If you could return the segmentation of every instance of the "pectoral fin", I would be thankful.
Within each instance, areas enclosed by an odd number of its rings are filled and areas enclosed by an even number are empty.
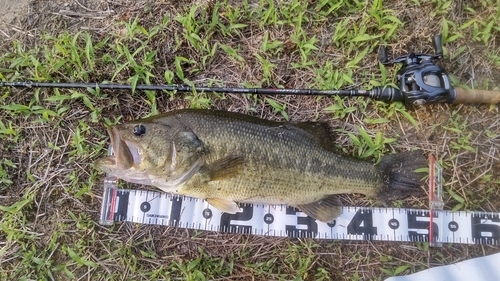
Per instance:
[[[209,198],[205,200],[209,203],[209,204],[218,209],[222,211],[230,214],[234,214],[241,211],[241,210],[236,203],[230,200],[219,198]]]
[[[206,173],[209,177],[209,181],[216,181],[224,179],[235,176],[237,174],[242,170],[244,162],[244,157],[240,155],[231,155],[220,159],[207,165],[202,168],[202,173]]]
[[[323,199],[309,204],[299,205],[295,206],[300,210],[309,216],[323,222],[331,222],[339,216],[341,215],[342,211],[342,205],[338,197],[333,195],[334,196],[328,196]]]

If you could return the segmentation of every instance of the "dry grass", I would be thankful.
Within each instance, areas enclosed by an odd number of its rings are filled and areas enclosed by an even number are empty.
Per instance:
[[[30,110],[0,109],[0,119],[5,126],[11,126],[16,134],[0,134],[0,206],[19,205],[18,211],[2,212],[0,239],[0,279],[49,280],[101,280],[198,279],[196,269],[212,280],[319,280],[381,280],[388,276],[387,271],[407,266],[402,274],[498,252],[499,246],[447,245],[442,248],[428,248],[427,244],[335,241],[323,241],[202,232],[158,226],[118,224],[108,228],[98,225],[102,174],[92,168],[93,161],[104,154],[108,141],[105,133],[104,118],[123,121],[194,105],[247,113],[267,119],[284,120],[283,116],[261,97],[247,97],[236,95],[170,95],[158,93],[153,102],[148,94],[108,91],[88,96],[95,109],[90,109],[81,98],[67,100],[60,104],[44,100],[55,95],[53,90],[15,89],[0,89],[1,105],[26,105]],[[207,53],[182,36],[185,28],[175,17],[187,14],[194,1],[159,1],[155,4],[144,1],[34,1],[28,14],[16,29],[3,30],[4,37],[0,45],[0,78],[34,79],[33,65],[27,64],[20,73],[5,71],[16,68],[5,54],[13,51],[14,41],[23,52],[30,52],[42,62],[57,40],[46,39],[45,35],[75,34],[82,30],[90,33],[94,45],[110,35],[110,43],[119,42],[135,51],[147,40],[147,50],[156,50],[150,83],[165,83],[164,74],[167,69],[176,74],[175,61],[180,55],[194,62],[181,64],[186,78],[196,85],[256,86],[298,88],[328,88],[335,84],[325,74],[338,70],[350,76],[354,84],[344,83],[345,88],[359,88],[381,79],[375,53],[369,52],[354,69],[345,67],[364,47],[379,44],[377,39],[364,44],[350,45],[348,40],[333,42],[337,24],[348,20],[349,33],[366,18],[371,2],[363,9],[355,9],[355,3],[344,3],[344,8],[326,17],[315,18],[317,1],[310,1],[301,28],[308,39],[316,35],[315,48],[305,56],[316,64],[298,67],[303,63],[299,44],[292,39],[297,24],[262,23],[253,19],[260,15],[242,13],[238,19],[245,26],[225,35],[217,29],[207,32],[206,25],[196,32],[208,38],[210,45],[223,44],[237,51],[242,61],[219,49],[201,65]],[[339,100],[344,108],[354,108],[350,113],[327,113],[323,109],[338,102],[334,99],[298,96],[270,97],[286,107],[286,112],[292,121],[324,120],[337,130],[334,141],[348,153],[355,156],[357,150],[347,133],[357,133],[356,124],[372,135],[383,130],[384,137],[398,140],[383,148],[383,152],[420,148],[436,156],[445,168],[446,209],[500,211],[500,120],[497,106],[434,105],[405,109],[418,124],[418,129],[390,105],[358,98]],[[447,55],[440,63],[458,81],[469,86],[491,89],[500,85],[499,29],[492,29],[490,38],[482,42],[471,28],[457,28],[473,18],[488,20],[499,1],[480,1],[473,6],[475,13],[465,10],[466,1],[456,1],[442,11],[440,1],[420,1],[420,6],[394,0],[383,5],[404,24],[386,41],[392,53],[399,55],[415,50],[431,52],[430,37],[442,31],[442,17],[450,21],[449,36],[460,33],[462,37],[445,44]],[[84,60],[82,69],[88,69],[88,75],[62,70],[51,73],[53,80],[98,82],[111,79],[117,67],[102,59],[107,52],[117,56],[116,50],[96,49],[94,71]],[[123,22],[132,22],[137,16],[139,25],[148,30],[161,23],[166,14],[170,21],[154,39],[149,41],[138,32],[133,40],[126,37],[131,34]],[[194,16],[210,19],[216,2],[197,1],[201,6]],[[32,105],[40,105],[54,111],[66,106],[66,111],[39,122],[44,117]],[[348,204],[369,206],[375,203],[361,196],[351,195],[343,199]],[[118,73],[114,81],[124,82],[137,72],[129,66]],[[426,207],[426,197],[397,202],[405,206]],[[266,35],[269,41],[283,42],[281,49],[261,50]],[[219,9],[220,22],[227,26],[230,22],[229,10]],[[257,53],[274,65],[266,75],[263,63],[253,53]],[[375,28],[372,19],[365,34],[381,34],[387,31]],[[258,11],[259,1],[248,1],[248,11]],[[387,117],[388,122],[373,125],[367,121]],[[388,77],[393,77],[395,69],[387,67]],[[236,2],[227,1],[229,7],[242,6]],[[60,94],[72,95],[68,90],[60,90]],[[172,82],[183,83],[177,75]],[[83,40],[76,44],[84,50]],[[327,61],[335,63],[328,68]],[[279,1],[274,5],[286,5]]]

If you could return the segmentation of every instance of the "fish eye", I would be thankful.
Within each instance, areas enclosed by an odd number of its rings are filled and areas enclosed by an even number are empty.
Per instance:
[[[141,125],[136,125],[134,128],[134,135],[139,137],[143,136],[146,132],[146,127],[144,125],[140,124]]]

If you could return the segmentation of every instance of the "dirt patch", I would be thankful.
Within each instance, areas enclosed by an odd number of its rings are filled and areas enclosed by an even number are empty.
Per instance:
[[[2,11],[0,14],[0,31],[5,34],[7,29],[13,25],[16,25],[16,20],[18,24],[19,22],[28,12],[28,8],[29,0],[18,0],[14,1],[10,0],[0,0],[0,7],[2,7]]]
[[[129,14],[146,9],[151,5],[144,1],[127,0],[117,1],[93,0],[69,0],[37,1],[21,0],[17,1],[5,0],[0,0],[0,7],[6,7],[0,17],[0,38],[13,38],[20,39],[25,43],[30,42],[39,35],[45,33],[57,34],[63,32],[74,32],[84,30],[92,31],[98,33],[106,33],[113,28],[113,24],[119,21],[127,20]]]

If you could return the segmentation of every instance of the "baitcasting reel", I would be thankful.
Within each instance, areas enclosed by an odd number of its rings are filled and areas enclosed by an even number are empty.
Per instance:
[[[449,78],[445,70],[441,67],[435,64],[434,60],[439,59],[443,57],[443,51],[441,43],[442,38],[441,35],[435,35],[432,41],[436,55],[421,53],[412,53],[401,56],[390,62],[387,57],[387,50],[385,46],[380,46],[378,53],[378,60],[385,65],[390,65],[398,63],[402,63],[403,67],[398,71],[397,76],[400,92],[404,101],[417,105],[421,105],[429,103],[440,103],[438,102],[450,103],[455,102],[456,94],[450,83]]]

